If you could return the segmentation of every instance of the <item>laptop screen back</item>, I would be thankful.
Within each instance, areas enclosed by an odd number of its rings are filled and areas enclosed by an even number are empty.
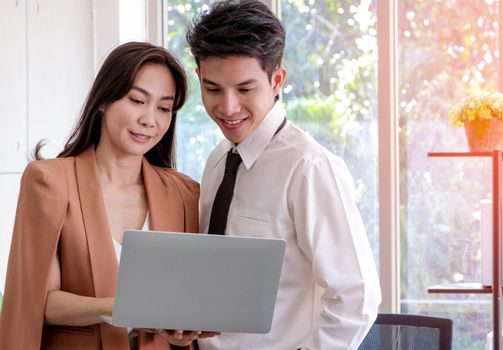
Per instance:
[[[270,331],[285,248],[284,240],[197,234],[173,233],[146,231],[126,231],[124,237],[112,323],[115,325],[139,328],[176,329],[210,331],[254,333],[266,333]]]

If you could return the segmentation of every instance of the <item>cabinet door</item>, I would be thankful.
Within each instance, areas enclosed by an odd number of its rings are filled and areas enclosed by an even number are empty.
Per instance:
[[[28,72],[28,146],[31,151],[36,143],[43,138],[50,141],[41,153],[47,158],[56,156],[61,149],[78,117],[93,78],[93,27],[92,0],[74,0],[70,1],[56,0],[39,0],[28,3],[27,16]]]
[[[3,288],[21,174],[26,164],[27,155],[40,139],[46,139],[50,142],[42,151],[44,157],[53,157],[61,150],[64,142],[75,124],[93,78],[94,49],[93,44],[93,0],[39,0],[35,1],[19,0],[0,0],[0,101],[1,105],[0,122],[0,238],[0,292]]]
[[[0,189],[1,197],[0,204],[0,246],[0,292],[2,292],[3,294],[8,259],[14,221],[15,213],[19,191],[19,183],[21,178],[21,174],[0,174]]]
[[[26,143],[27,110],[26,106],[27,86],[27,76],[26,57],[27,53],[26,42],[26,0],[1,0],[0,5],[0,46],[1,50],[0,59],[0,102],[1,109],[0,116],[0,172],[21,172],[26,163]]]

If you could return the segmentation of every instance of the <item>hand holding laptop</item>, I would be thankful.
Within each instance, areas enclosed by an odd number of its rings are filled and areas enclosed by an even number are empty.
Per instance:
[[[181,347],[190,345],[194,340],[212,337],[221,334],[221,332],[203,331],[191,331],[177,330],[155,329],[141,329],[149,333],[153,333],[158,334],[167,340],[170,344]],[[107,323],[112,324],[112,316],[105,315],[101,315],[102,320]]]
[[[171,344],[177,346],[186,346],[190,344],[195,340],[205,338],[212,337],[220,334],[220,332],[194,331],[172,330],[159,330],[155,332],[160,335],[166,339]]]
[[[213,235],[129,230],[125,231],[112,318],[107,320],[111,325],[141,329],[173,329],[179,331],[167,331],[163,333],[166,339],[181,342],[195,336],[199,338],[213,336],[215,332],[266,333],[270,330],[285,247],[285,241],[276,239],[244,237],[218,236]]]

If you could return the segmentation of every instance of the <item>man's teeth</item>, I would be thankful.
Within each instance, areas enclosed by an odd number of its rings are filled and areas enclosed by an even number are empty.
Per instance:
[[[225,120],[223,121],[227,124],[234,125],[238,124],[243,120],[241,119],[237,120],[231,120],[233,121],[227,120]]]

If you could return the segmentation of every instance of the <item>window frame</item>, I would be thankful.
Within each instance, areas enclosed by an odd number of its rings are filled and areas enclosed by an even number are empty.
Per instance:
[[[380,281],[382,293],[382,301],[379,312],[400,313],[400,215],[399,186],[398,117],[399,119],[398,98],[397,47],[398,40],[397,31],[397,0],[383,1],[377,0],[378,79],[378,160],[379,242],[380,266]]]
[[[378,132],[379,148],[378,152],[379,230],[380,278],[383,299],[380,307],[380,312],[400,313],[400,235],[400,199],[398,136],[399,129],[398,124],[399,117],[398,96],[398,65],[397,61],[398,53],[398,0],[381,1],[377,0],[378,65]],[[502,1],[498,0],[498,25],[498,48],[503,47],[503,13],[500,6]],[[498,90],[503,93],[503,80],[499,72],[503,72],[503,60],[498,55]]]
[[[380,312],[400,312],[400,293],[399,208],[398,130],[397,65],[396,61],[397,47],[397,0],[383,1],[377,0],[377,7],[378,77],[378,181],[379,232],[380,280],[383,301],[380,306]],[[161,44],[163,30],[162,1],[153,1],[146,0],[147,36],[149,41],[155,44]],[[281,18],[281,0],[261,0],[266,4]],[[503,14],[500,13],[500,22],[502,22]],[[500,35],[500,43],[503,41]]]
[[[399,113],[398,102],[397,45],[398,44],[397,9],[398,0],[377,0],[377,34],[378,56],[378,150],[378,186],[379,250],[380,282],[382,293],[382,302],[380,306],[380,312],[400,313],[400,224],[399,177],[398,126]],[[150,42],[160,45],[162,41],[163,26],[162,9],[162,1],[154,1],[146,0],[147,37]],[[281,0],[261,0],[266,4],[281,18]],[[498,17],[499,27],[498,47],[503,47],[503,11],[499,11]],[[503,80],[499,72],[503,72],[503,61],[498,56],[498,90],[503,93]]]
[[[378,84],[377,94],[378,108],[378,172],[379,264],[380,283],[382,294],[382,300],[379,312],[400,313],[400,255],[399,172],[398,133],[398,91],[397,58],[397,0],[381,1],[377,0]],[[262,0],[281,18],[280,7],[280,0]]]

